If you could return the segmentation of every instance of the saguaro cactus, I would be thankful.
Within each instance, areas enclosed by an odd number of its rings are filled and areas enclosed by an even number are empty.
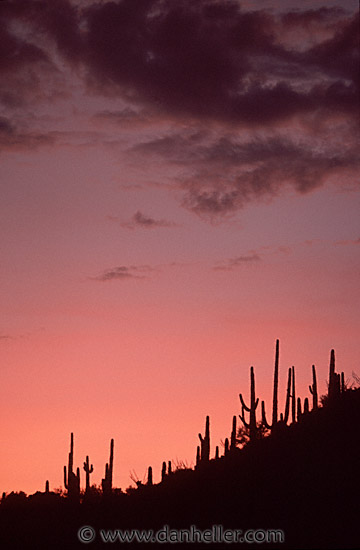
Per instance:
[[[340,394],[346,390],[345,384],[344,373],[339,374],[335,372],[335,352],[332,348],[330,356],[329,376],[328,391],[328,398],[330,402],[337,398]]]
[[[200,446],[197,446],[196,459],[196,466],[197,468],[200,464],[201,460],[201,455]]]
[[[337,375],[335,371],[335,351],[333,348],[330,353],[329,377],[328,391],[328,395],[329,399],[333,399],[339,392],[338,381]]]
[[[76,475],[73,471],[74,446],[74,438],[73,433],[71,433],[70,448],[69,456],[68,461],[68,472],[65,465],[64,468],[64,485],[67,490],[68,497],[76,499],[80,497],[80,471],[78,467]]]
[[[206,416],[205,432],[205,436],[203,437],[199,432],[198,436],[200,440],[200,461],[203,462],[207,462],[209,461],[210,453],[210,423],[209,416]]]
[[[89,461],[89,457],[87,454],[86,459],[86,460],[84,463],[83,468],[86,473],[86,493],[88,493],[90,489],[90,475],[93,471],[94,469],[92,463],[90,467]]]
[[[265,426],[272,431],[275,429],[278,421],[278,388],[279,366],[279,341],[277,338],[276,342],[275,357],[274,375],[273,396],[273,404],[272,421],[271,425],[267,422],[266,418],[265,409],[265,404],[262,400],[262,421]]]
[[[166,463],[164,460],[162,464],[161,476],[161,480],[164,481],[166,477],[167,473],[166,475]]]
[[[295,423],[296,421],[296,396],[295,377],[295,367],[293,366],[291,367],[292,375],[292,390],[291,394],[292,402],[292,423]]]
[[[168,462],[168,475],[172,474],[172,463],[170,459]]]
[[[152,468],[150,465],[148,468],[148,476],[147,485],[149,486],[153,485],[153,477]]]
[[[299,396],[297,399],[297,421],[300,421],[302,414],[302,410],[301,399]]]
[[[312,371],[313,381],[312,385],[309,386],[310,393],[312,394],[313,400],[313,410],[316,410],[318,407],[318,400],[317,383],[316,370],[315,365],[312,365]]]
[[[235,448],[236,449],[237,440],[236,435],[237,431],[236,427],[237,429],[236,423],[237,425],[236,419],[236,415],[233,416],[232,429],[230,443],[230,449],[232,452]]]
[[[276,343],[275,357],[274,376],[273,399],[273,406],[272,425],[275,426],[277,422],[278,418],[278,387],[279,365],[279,341],[277,338]]]
[[[308,414],[309,412],[309,402],[308,397],[305,397],[304,402],[304,407],[303,414]]]
[[[346,390],[345,380],[344,376],[344,372],[341,372],[341,382],[340,391],[343,392]]]
[[[290,367],[288,370],[288,379],[287,386],[286,399],[284,416],[282,419],[285,424],[289,421],[288,420],[290,408],[291,388],[292,370]]]
[[[109,463],[106,463],[105,470],[105,476],[103,480],[102,478],[102,485],[103,493],[104,495],[108,495],[112,493],[113,468],[114,443],[114,439],[111,439],[110,446],[110,452]]]
[[[46,480],[45,489],[45,493],[47,493],[48,495],[49,491],[49,482],[50,481]]]
[[[286,398],[284,415],[282,412],[280,415],[280,420],[275,423],[270,424],[267,422],[265,410],[265,404],[262,400],[262,421],[266,428],[271,429],[272,433],[276,428],[276,426],[280,424],[282,425],[286,425],[288,421],[290,409],[291,387],[292,371],[291,367],[288,370],[288,376],[287,385]],[[273,420],[274,422],[274,415]]]
[[[240,400],[242,407],[242,414],[238,414],[245,427],[249,429],[249,433],[250,441],[254,441],[257,437],[256,411],[259,402],[259,398],[255,398],[255,382],[254,369],[252,365],[250,368],[250,408],[245,403],[241,393],[239,395]],[[249,423],[245,419],[245,411],[250,413]]]

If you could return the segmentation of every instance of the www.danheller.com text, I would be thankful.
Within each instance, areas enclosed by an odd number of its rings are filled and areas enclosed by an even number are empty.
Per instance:
[[[145,530],[133,529],[129,530],[113,529],[99,529],[98,534],[103,543],[112,543],[116,542],[125,543],[139,542],[152,543],[160,543],[164,542],[177,543],[192,543],[196,542],[215,543],[223,542],[228,543],[282,543],[285,539],[285,535],[283,531],[279,529],[251,529],[244,531],[240,529],[229,529],[225,528],[221,525],[215,525],[207,529],[201,530],[194,525],[187,529],[173,529],[164,524],[163,528],[156,531],[152,530]],[[81,542],[85,543],[89,543],[95,540],[97,536],[96,530],[90,526],[83,526],[78,531],[78,537]]]

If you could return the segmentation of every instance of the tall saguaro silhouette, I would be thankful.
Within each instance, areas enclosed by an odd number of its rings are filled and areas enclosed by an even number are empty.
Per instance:
[[[104,495],[108,495],[112,493],[113,468],[114,445],[114,439],[111,439],[110,446],[110,454],[109,461],[110,462],[106,463],[105,470],[105,476],[103,480],[102,478],[102,485],[103,493]]]
[[[296,396],[295,377],[295,367],[293,366],[291,367],[292,375],[292,390],[291,394],[292,402],[292,423],[295,423],[296,421],[296,404],[297,404],[296,400]]]
[[[313,400],[313,410],[316,410],[318,407],[318,400],[317,383],[316,370],[315,365],[312,365],[312,371],[313,381],[312,385],[309,385],[309,389],[311,394],[312,394]]]
[[[198,436],[200,440],[200,462],[207,462],[209,461],[210,453],[210,423],[209,416],[206,416],[205,432],[205,436],[203,437],[199,432]]]
[[[271,425],[267,422],[266,418],[265,409],[265,404],[262,400],[262,419],[263,423],[266,427],[272,431],[275,431],[278,421],[278,388],[279,366],[279,341],[277,338],[276,342],[275,357],[274,375],[273,396],[273,404],[272,421]]]
[[[256,409],[259,402],[259,398],[255,398],[255,381],[254,368],[252,365],[250,368],[250,408],[245,403],[242,395],[240,392],[239,396],[242,407],[242,414],[238,414],[245,427],[249,429],[249,433],[250,441],[257,439]],[[245,419],[245,411],[250,413],[249,423]]]
[[[69,498],[78,499],[80,495],[80,470],[78,467],[76,474],[73,471],[74,446],[74,437],[72,432],[71,434],[70,445],[70,449],[68,461],[68,471],[64,465],[64,485],[67,490],[67,495],[68,493]]]
[[[332,348],[330,356],[329,376],[328,391],[328,398],[329,402],[333,402],[338,396],[346,390],[344,372],[341,372],[341,374],[335,372],[335,352]]]

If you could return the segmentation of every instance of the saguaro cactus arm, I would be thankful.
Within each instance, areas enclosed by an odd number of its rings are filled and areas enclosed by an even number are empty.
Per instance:
[[[239,417],[242,422],[246,428],[250,429],[250,423],[247,422],[245,418],[245,410],[243,406],[242,407],[242,414],[239,414]]]
[[[263,400],[261,403],[262,421],[262,422],[267,429],[271,430],[272,426],[267,422],[265,408],[265,403]]]

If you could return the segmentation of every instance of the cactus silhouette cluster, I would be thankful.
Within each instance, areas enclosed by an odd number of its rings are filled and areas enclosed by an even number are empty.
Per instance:
[[[254,367],[250,366],[250,401],[248,406],[241,392],[239,395],[241,408],[239,416],[244,428],[237,428],[237,416],[233,415],[231,434],[224,441],[224,456],[235,453],[239,451],[239,445],[247,441],[252,444],[257,440],[262,438],[268,430],[273,434],[287,426],[291,419],[292,424],[299,422],[312,411],[316,411],[319,407],[319,399],[316,367],[312,364],[312,384],[308,386],[312,399],[312,408],[308,396],[302,401],[301,397],[296,395],[295,372],[294,366],[288,368],[284,412],[279,413],[278,397],[279,391],[279,365],[280,347],[279,340],[276,340],[273,385],[272,412],[271,422],[267,420],[265,402],[261,400],[261,421],[257,421],[256,414],[260,398],[256,396]],[[78,467],[74,472],[74,433],[70,435],[70,451],[68,457],[68,465],[64,467],[64,485],[69,499],[80,500],[80,471]],[[321,401],[323,405],[331,405],[346,389],[344,371],[339,374],[335,370],[335,351],[331,349],[329,371],[328,392],[326,396],[322,396]],[[202,467],[210,462],[210,417],[206,415],[204,435],[198,434],[200,443],[197,447],[195,468]],[[105,466],[105,475],[101,482],[103,496],[108,496],[113,493],[114,438],[111,438],[109,460]],[[84,496],[90,495],[91,490],[90,476],[95,470],[87,455],[82,465],[86,475]],[[165,483],[167,479],[173,473],[171,461],[163,461],[161,468],[161,482]],[[153,486],[153,468],[149,466],[147,472],[146,486]],[[215,449],[214,460],[221,459],[218,444]],[[49,494],[49,482],[47,479],[44,493]],[[137,487],[144,487],[143,482],[137,481]],[[240,433],[242,438],[238,439]]]

